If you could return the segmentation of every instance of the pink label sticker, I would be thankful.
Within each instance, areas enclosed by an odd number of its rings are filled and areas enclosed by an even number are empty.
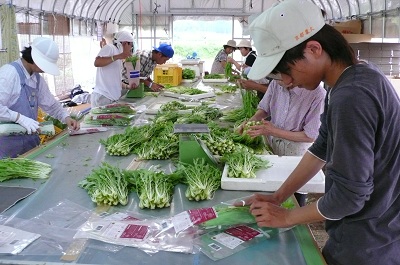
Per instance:
[[[238,238],[244,241],[248,241],[252,239],[260,234],[260,232],[250,227],[246,226],[238,226],[236,227],[230,228],[226,230],[225,229],[225,233]]]
[[[199,224],[206,221],[213,219],[217,217],[216,210],[215,212],[214,208],[197,208],[199,209],[194,209],[188,210],[189,215],[191,220],[193,224]]]
[[[129,238],[140,239],[144,239],[148,232],[148,227],[146,226],[138,225],[134,225],[130,224],[132,225],[128,225],[121,235],[121,238]]]

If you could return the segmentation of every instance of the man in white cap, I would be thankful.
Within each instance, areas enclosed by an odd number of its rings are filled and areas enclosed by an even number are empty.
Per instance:
[[[123,60],[132,55],[132,50],[134,39],[132,34],[125,31],[121,31],[116,34],[114,44],[107,44],[100,50],[94,62],[94,66],[97,67],[96,76],[96,81],[95,86],[90,98],[92,108],[107,105],[115,102],[119,100],[123,89],[133,89],[134,87],[131,88],[126,84],[122,82],[122,70]]]
[[[258,79],[272,73],[286,85],[291,84],[313,90],[322,81],[329,87],[317,139],[305,154],[299,164],[278,190],[271,195],[258,194],[246,201],[259,226],[274,227],[291,227],[295,225],[325,220],[325,228],[329,237],[322,251],[327,264],[344,265],[352,265],[356,264],[373,265],[379,264],[392,265],[399,264],[400,234],[400,122],[400,99],[391,83],[375,65],[357,60],[353,50],[341,33],[325,22],[320,8],[310,1],[300,0],[285,0],[275,5],[257,17],[250,26],[250,33],[259,54],[249,74],[249,78]],[[313,176],[325,166],[325,194],[317,201],[306,206],[289,210],[279,207],[281,203],[313,177]]]
[[[55,118],[68,125],[70,129],[75,130],[79,129],[79,123],[70,117],[68,113],[50,92],[47,84],[44,79],[39,73],[46,73],[59,76],[60,72],[56,63],[59,57],[59,52],[57,44],[52,39],[41,37],[37,37],[33,42],[30,47],[26,47],[22,52],[22,58],[5,65],[0,68],[0,123],[17,123],[26,129],[26,134],[0,136],[0,158],[11,157],[16,157],[25,153],[40,144],[40,139],[37,133],[41,128],[37,119],[39,106],[46,113]]]
[[[218,53],[215,58],[213,62],[210,74],[224,74],[225,72],[225,68],[227,61],[229,53],[230,54],[236,50],[236,42],[233,40],[229,40]]]

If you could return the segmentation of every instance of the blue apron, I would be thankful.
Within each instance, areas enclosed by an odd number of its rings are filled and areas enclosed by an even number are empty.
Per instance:
[[[31,87],[26,84],[26,77],[22,68],[18,63],[12,61],[11,65],[15,67],[19,75],[21,84],[21,89],[19,97],[15,104],[10,107],[10,109],[30,118],[37,121],[38,109],[38,98],[40,76],[36,72],[37,84],[36,88]],[[36,133],[31,135],[22,135],[4,136],[0,136],[0,158],[11,157],[16,157],[23,154],[28,151],[32,149],[40,144],[40,138]]]

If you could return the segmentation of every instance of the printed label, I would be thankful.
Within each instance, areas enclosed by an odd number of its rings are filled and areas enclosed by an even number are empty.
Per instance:
[[[247,226],[236,226],[238,227],[233,227],[226,230],[225,229],[225,233],[226,233],[233,236],[238,238],[244,241],[248,241],[261,234],[260,233],[259,231]]]
[[[212,237],[212,239],[225,246],[231,249],[234,249],[241,244],[245,242],[244,241],[238,238],[225,233],[221,233]]]

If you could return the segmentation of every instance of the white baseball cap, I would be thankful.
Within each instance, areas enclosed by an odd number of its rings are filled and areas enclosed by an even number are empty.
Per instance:
[[[320,8],[308,0],[285,0],[274,5],[255,18],[249,27],[250,34],[254,42],[258,55],[249,73],[248,78],[256,80],[266,77],[276,66],[282,58],[285,52],[306,40],[318,32],[325,24],[325,22]]]
[[[59,50],[57,45],[54,41],[49,38],[43,37],[38,37],[33,40],[31,46],[32,48],[31,55],[34,62],[43,72],[53,75],[59,75],[60,72],[57,65],[57,61],[59,57]]]
[[[134,42],[134,39],[132,34],[126,31],[121,31],[116,34],[116,40],[119,42]]]

